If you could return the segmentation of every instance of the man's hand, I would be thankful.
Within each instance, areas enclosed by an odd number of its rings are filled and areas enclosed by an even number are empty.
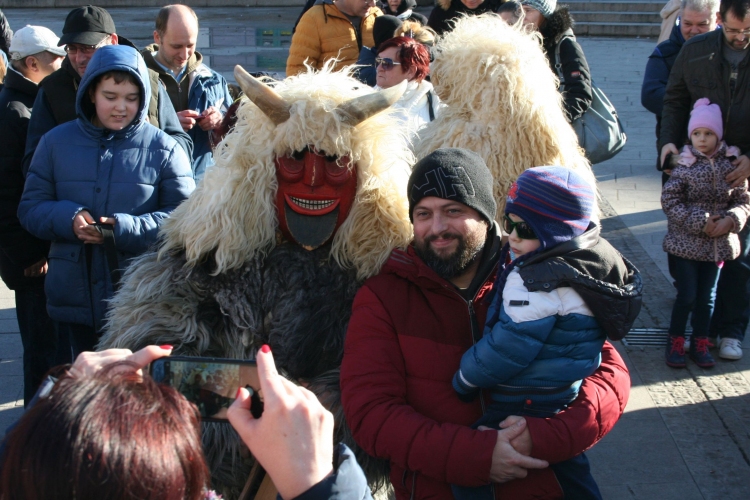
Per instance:
[[[221,123],[223,119],[223,116],[219,110],[215,107],[211,106],[204,111],[196,121],[197,123],[203,131],[209,131],[214,129],[218,127]]]
[[[750,158],[746,155],[742,155],[731,162],[736,168],[726,175],[725,180],[729,183],[732,188],[742,185],[744,181],[750,177]]]
[[[512,440],[521,436],[526,428],[526,420],[522,418],[509,427],[500,431],[495,431],[498,433],[497,442],[493,452],[491,469],[490,474],[490,481],[497,483],[506,482],[515,479],[527,477],[527,469],[542,469],[549,466],[548,462],[536,459],[522,454],[515,450],[511,443]]]
[[[270,476],[281,497],[286,499],[297,497],[322,480],[333,471],[333,416],[320,403],[312,392],[289,381],[278,374],[269,348],[265,345],[257,354],[258,374],[265,407],[261,417],[255,420],[249,410],[251,402],[249,392],[244,388],[239,389],[237,398],[228,411],[228,419],[250,451]]]
[[[194,110],[187,109],[182,111],[177,112],[178,118],[183,129],[186,132],[190,130],[194,127],[196,123],[198,118],[200,118],[201,114]]]
[[[42,276],[46,274],[48,269],[47,258],[42,258],[41,260],[24,269],[24,277],[37,277]]]
[[[85,243],[94,244],[103,244],[103,237],[93,225],[95,222],[93,218],[87,210],[81,210],[75,215],[73,222],[73,230],[77,238]]]
[[[522,433],[516,437],[510,440],[510,443],[516,451],[524,455],[530,456],[531,454],[533,445],[530,432],[527,426],[524,426]],[[526,420],[520,416],[511,415],[501,422],[500,422],[499,426],[502,430],[508,428],[522,420]]]
[[[673,143],[668,143],[663,146],[661,151],[660,158],[660,162],[659,164],[663,169],[665,160],[667,155],[671,153],[676,155],[680,154],[677,148]],[[664,170],[667,174],[671,175],[671,169],[669,170]]]

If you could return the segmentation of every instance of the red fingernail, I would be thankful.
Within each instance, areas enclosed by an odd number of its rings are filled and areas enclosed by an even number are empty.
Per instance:
[[[265,353],[269,353],[271,350],[270,346],[266,344],[264,344],[261,348],[261,352]]]
[[[171,345],[160,345],[159,348],[165,350],[172,350],[173,348],[173,346]]]
[[[242,391],[242,387],[238,388],[235,398],[236,399],[238,399],[241,395]]]

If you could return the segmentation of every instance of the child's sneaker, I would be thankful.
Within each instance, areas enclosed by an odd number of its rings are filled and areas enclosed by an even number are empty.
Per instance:
[[[685,340],[685,336],[668,336],[666,350],[666,364],[671,367],[681,368],[686,367],[685,350],[684,346]]]
[[[710,368],[715,365],[715,361],[709,352],[709,348],[712,345],[707,337],[693,337],[689,351],[689,356],[695,363],[697,365],[702,368]]]
[[[719,357],[730,360],[738,360],[742,358],[743,354],[742,350],[741,341],[737,339],[731,338],[722,338],[719,345]]]

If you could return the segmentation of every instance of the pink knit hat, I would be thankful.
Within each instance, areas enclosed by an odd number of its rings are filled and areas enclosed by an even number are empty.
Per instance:
[[[723,137],[723,129],[722,116],[720,108],[717,104],[711,104],[708,98],[701,98],[696,101],[691,112],[688,128],[689,137],[691,136],[694,130],[701,127],[706,128],[714,132],[720,141]]]

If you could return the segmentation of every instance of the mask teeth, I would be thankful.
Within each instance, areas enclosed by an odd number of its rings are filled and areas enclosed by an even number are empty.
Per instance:
[[[302,199],[294,197],[290,197],[293,202],[300,207],[305,209],[312,210],[321,210],[329,207],[336,202],[333,200],[314,200]]]

